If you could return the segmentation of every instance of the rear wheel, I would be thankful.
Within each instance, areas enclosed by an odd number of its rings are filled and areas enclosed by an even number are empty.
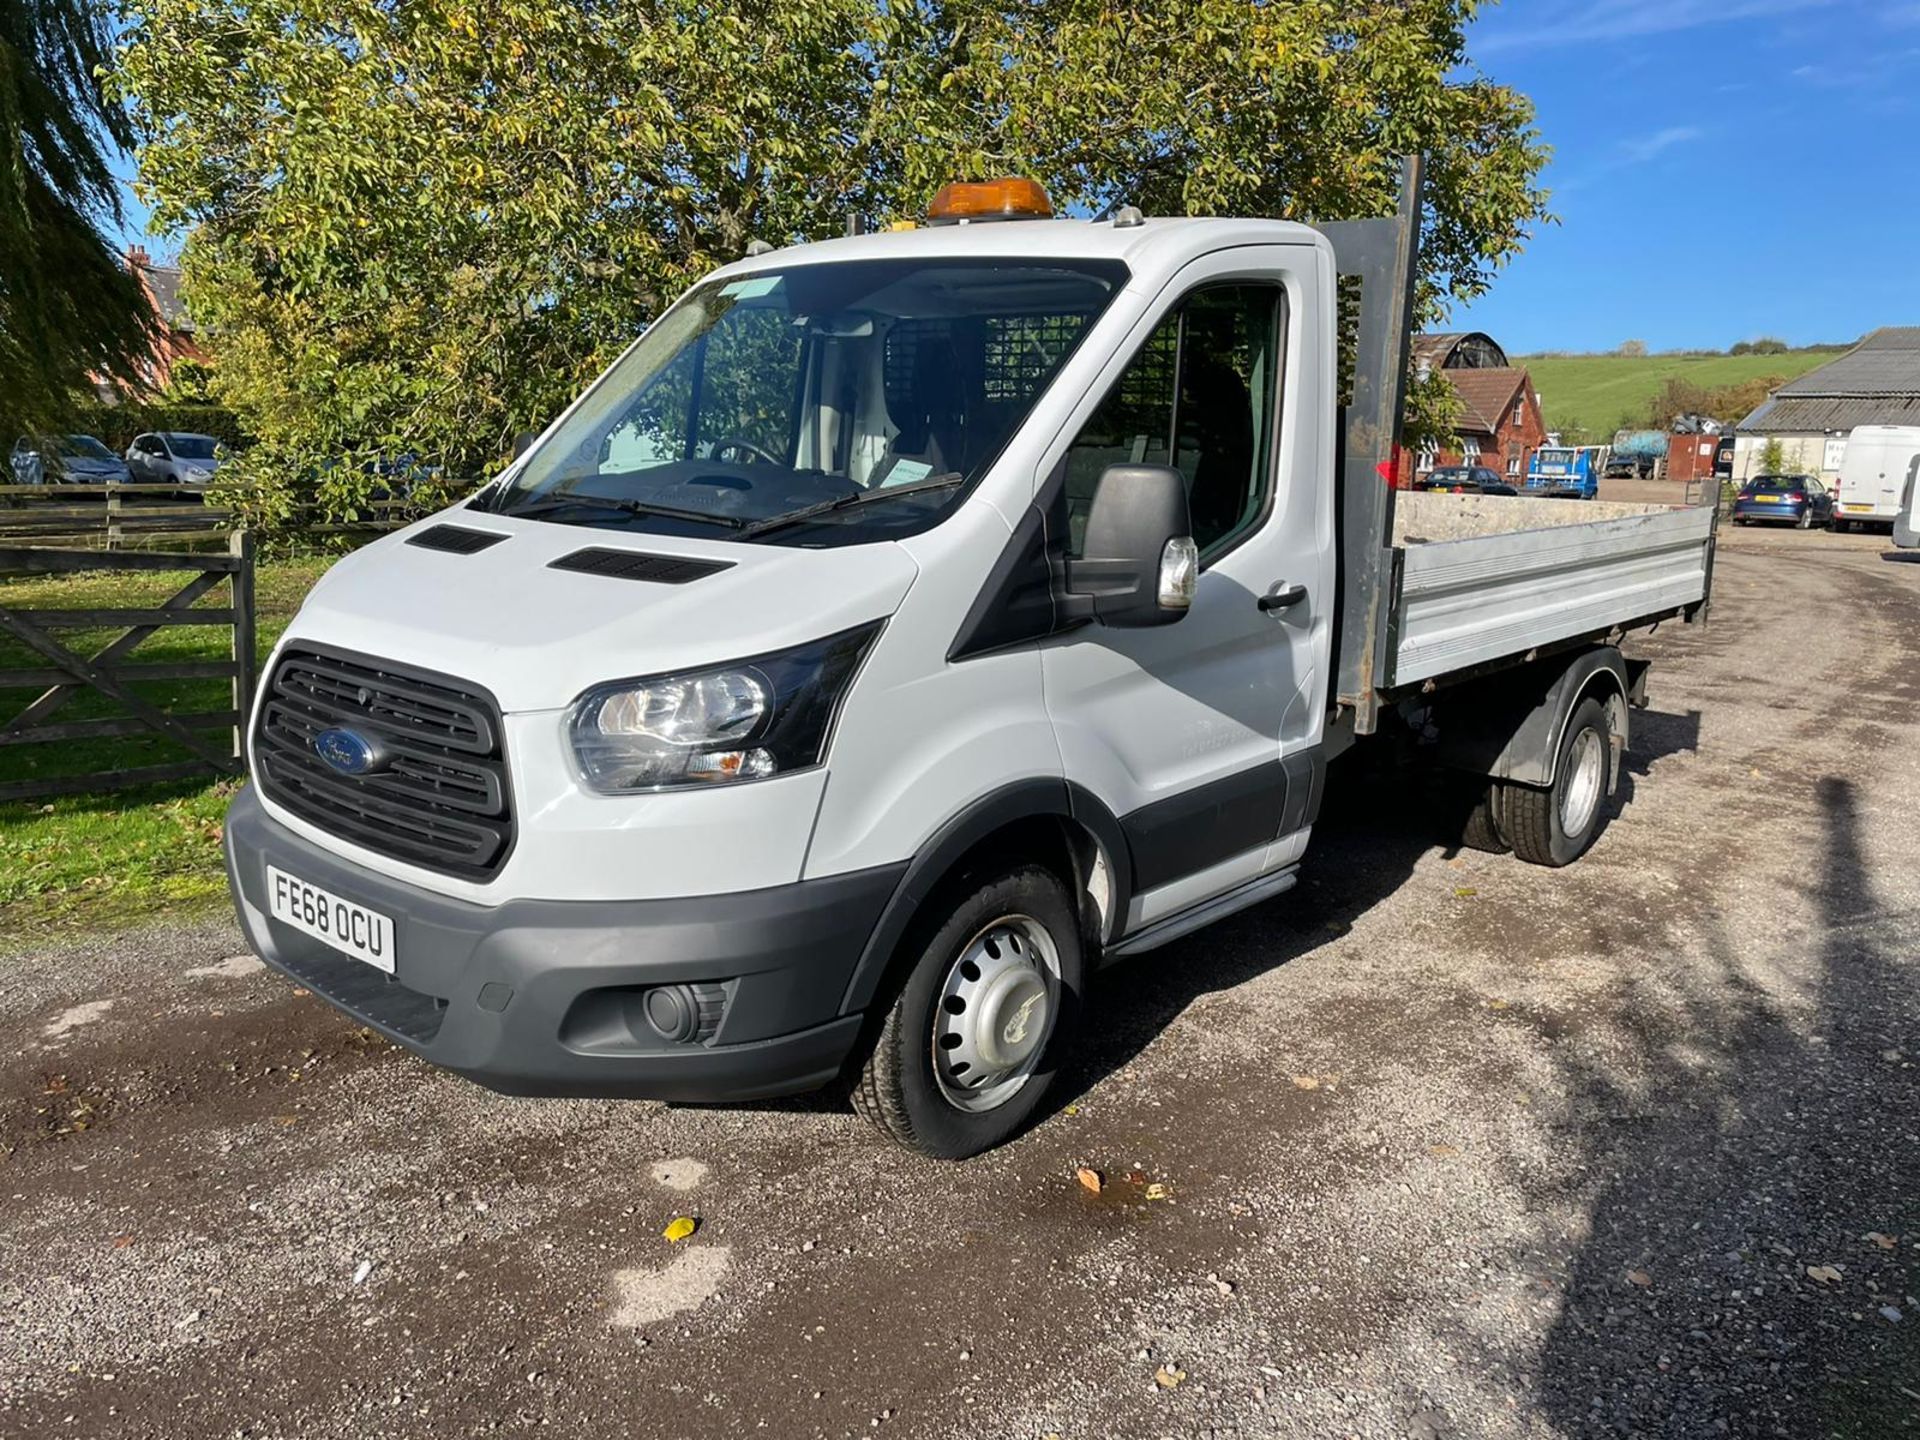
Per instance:
[[[1810,506],[1801,510],[1796,521],[1796,528],[1804,531],[1813,528],[1813,514]]]
[[[898,1144],[934,1158],[963,1159],[998,1145],[1018,1131],[1040,1106],[1068,1042],[1083,981],[1083,951],[1075,909],[1066,887],[1052,872],[1038,865],[1024,865],[964,882],[935,903],[905,943],[912,947],[912,967],[888,1012],[851,1096],[856,1110]]]
[[[1569,865],[1588,849],[1604,824],[1613,744],[1605,708],[1600,701],[1588,696],[1573,710],[1561,739],[1553,784],[1545,789],[1507,784],[1501,798],[1504,832],[1517,856],[1530,863],[1554,867]]]
[[[1469,811],[1461,829],[1460,844],[1466,848],[1497,854],[1505,854],[1511,847],[1501,830],[1494,808],[1498,792],[1497,783],[1486,785]]]

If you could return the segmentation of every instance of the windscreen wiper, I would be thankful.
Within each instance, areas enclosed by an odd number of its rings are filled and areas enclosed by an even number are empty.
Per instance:
[[[864,490],[756,521],[746,526],[740,538],[748,539],[825,515],[889,499],[952,488],[963,483],[966,477],[958,472],[947,472],[940,475],[902,485]]]
[[[710,512],[658,505],[633,499],[577,493],[554,493],[533,499],[529,504],[502,513],[512,517],[527,518],[574,506],[582,506],[612,510],[632,515],[668,518],[711,524],[738,530],[747,524],[737,517]]]

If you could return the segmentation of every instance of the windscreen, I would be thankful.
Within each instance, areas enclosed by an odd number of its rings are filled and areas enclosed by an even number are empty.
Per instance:
[[[970,259],[963,261],[872,260],[822,263],[702,284],[664,315],[527,458],[513,480],[483,504],[502,513],[559,522],[825,546],[901,536],[938,522],[990,465],[1080,339],[1127,278],[1118,262]]]
[[[215,458],[216,439],[203,435],[171,432],[165,437],[169,448],[176,459],[211,460]]]
[[[118,458],[95,438],[85,435],[69,435],[62,439],[59,446],[61,455],[70,458],[101,460],[111,460]]]

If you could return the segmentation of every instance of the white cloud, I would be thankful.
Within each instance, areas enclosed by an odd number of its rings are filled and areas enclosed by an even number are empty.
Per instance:
[[[1623,164],[1634,165],[1646,163],[1671,148],[1701,139],[1704,132],[1695,126],[1676,126],[1666,128],[1646,136],[1622,142],[1620,148],[1620,158]]]
[[[1537,49],[1569,44],[1628,39],[1741,20],[1750,20],[1825,7],[1835,0],[1585,0],[1560,8],[1560,14],[1533,24],[1502,25],[1497,21],[1482,26],[1471,47],[1478,54]]]

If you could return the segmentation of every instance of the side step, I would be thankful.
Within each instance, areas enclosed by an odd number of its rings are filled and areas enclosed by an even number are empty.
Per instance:
[[[1174,914],[1121,938],[1105,948],[1105,959],[1116,959],[1153,950],[1227,916],[1290,890],[1296,884],[1298,867],[1294,867],[1258,877],[1232,890]]]

